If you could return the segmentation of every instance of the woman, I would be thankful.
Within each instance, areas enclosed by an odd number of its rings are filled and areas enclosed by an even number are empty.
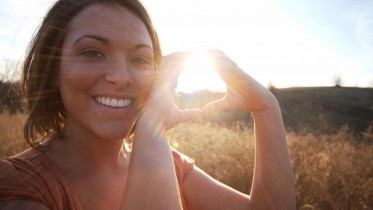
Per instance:
[[[292,171],[279,106],[273,95],[243,71],[231,60],[219,51],[208,51],[218,65],[218,72],[227,85],[227,93],[223,99],[209,104],[201,110],[179,110],[173,101],[177,78],[182,68],[182,61],[189,53],[176,53],[161,61],[162,56],[158,38],[147,12],[137,0],[60,0],[51,8],[30,47],[24,66],[23,87],[29,115],[24,129],[25,137],[33,147],[19,155],[2,160],[0,166],[0,209],[160,209],[164,210],[191,209],[295,209]],[[165,136],[165,131],[180,122],[225,109],[239,109],[251,111],[255,122],[256,142],[256,153],[253,183],[250,196],[241,193],[218,182],[206,174],[194,164],[192,160],[172,149]],[[127,139],[134,134],[130,150]]]

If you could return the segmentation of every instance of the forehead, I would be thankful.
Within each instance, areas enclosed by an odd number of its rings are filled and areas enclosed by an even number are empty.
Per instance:
[[[77,37],[89,34],[92,34],[111,39],[114,41],[128,41],[139,42],[152,46],[151,38],[143,21],[133,12],[127,8],[114,4],[95,4],[86,8],[76,15],[69,24],[69,28],[66,39]]]

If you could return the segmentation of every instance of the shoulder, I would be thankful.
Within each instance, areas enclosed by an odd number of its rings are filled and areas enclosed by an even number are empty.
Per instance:
[[[20,200],[25,200],[27,205],[31,202],[36,202],[54,209],[64,209],[66,203],[74,205],[77,204],[74,194],[68,182],[49,161],[44,154],[45,153],[32,149],[31,149],[13,157],[9,157],[1,159],[0,164],[0,203],[3,205],[18,205]]]
[[[23,180],[21,176],[25,173],[29,174],[31,169],[32,170],[36,170],[35,168],[30,165],[35,165],[32,160],[36,155],[39,155],[32,150],[30,149],[24,152],[12,157],[6,157],[1,159],[0,162],[0,181],[5,184],[10,182],[11,184],[15,181],[19,183]]]
[[[36,164],[30,164],[28,159],[24,159],[17,155],[18,156],[4,158],[0,160],[0,201],[16,199],[24,199],[29,198],[36,201],[40,201],[41,197],[35,187],[29,182],[37,183],[37,180],[33,181],[35,176],[34,173],[38,168],[32,167]],[[25,154],[31,154],[28,150]]]
[[[33,201],[23,200],[14,200],[10,201],[0,202],[0,210],[3,209],[20,209],[37,210],[48,210],[48,208],[41,204]]]
[[[12,157],[8,157],[1,159],[0,164],[0,169],[1,173],[0,178],[1,181],[17,181],[18,183],[23,182],[28,182],[32,179],[36,181],[35,176],[45,171],[46,164],[43,164],[42,157],[43,156],[42,152],[38,151],[34,149],[29,149],[24,152]]]
[[[22,182],[20,176],[20,175],[17,170],[12,163],[12,162],[5,158],[0,160],[0,172],[1,170],[0,177],[0,186],[4,186],[8,185],[19,184]]]

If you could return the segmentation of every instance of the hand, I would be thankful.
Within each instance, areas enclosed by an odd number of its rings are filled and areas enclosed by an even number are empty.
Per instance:
[[[177,84],[177,80],[179,76],[184,68],[184,64],[186,59],[190,54],[185,52],[177,52],[179,53],[174,53],[167,56],[163,57],[159,71],[150,93],[146,104],[143,110],[149,117],[157,123],[161,123],[166,130],[171,128],[175,125],[181,122],[192,120],[198,118],[202,114],[201,110],[195,109],[180,110],[178,106],[174,103],[175,91]]]
[[[227,91],[224,97],[220,100],[212,102],[208,104],[202,109],[205,114],[212,112],[220,111],[230,109],[237,109],[249,111],[253,112],[265,110],[273,106],[273,105],[277,105],[277,101],[271,92],[247,74],[242,70],[228,57],[224,53],[220,51],[214,50],[206,50],[205,52],[209,54],[212,58],[215,64],[215,67],[217,72],[226,84],[227,88]]]
[[[221,51],[213,50],[204,51],[211,56],[215,64],[217,72],[226,84],[227,91],[224,97],[220,100],[209,103],[201,110],[196,109],[180,110],[178,106],[174,103],[175,91],[177,84],[177,79],[184,68],[185,59],[192,53],[182,52],[174,53],[163,58],[157,79],[154,83],[145,108],[151,114],[151,118],[162,124],[168,129],[181,122],[195,119],[204,114],[231,109],[239,109],[254,112],[264,110],[272,106],[277,104],[277,101],[270,91],[255,80],[238,67],[234,62]]]

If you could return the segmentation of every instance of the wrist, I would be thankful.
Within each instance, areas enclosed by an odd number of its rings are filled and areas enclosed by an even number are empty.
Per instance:
[[[166,128],[165,115],[165,113],[159,111],[159,110],[156,110],[152,111],[143,111],[138,120],[137,123],[135,131],[136,132],[141,131],[139,132],[148,131],[152,131],[152,132],[161,134],[165,132]]]
[[[276,98],[272,93],[268,91],[267,96],[264,98],[263,99],[259,106],[252,106],[250,111],[253,113],[265,112],[272,111],[280,111],[280,107],[279,103]]]

